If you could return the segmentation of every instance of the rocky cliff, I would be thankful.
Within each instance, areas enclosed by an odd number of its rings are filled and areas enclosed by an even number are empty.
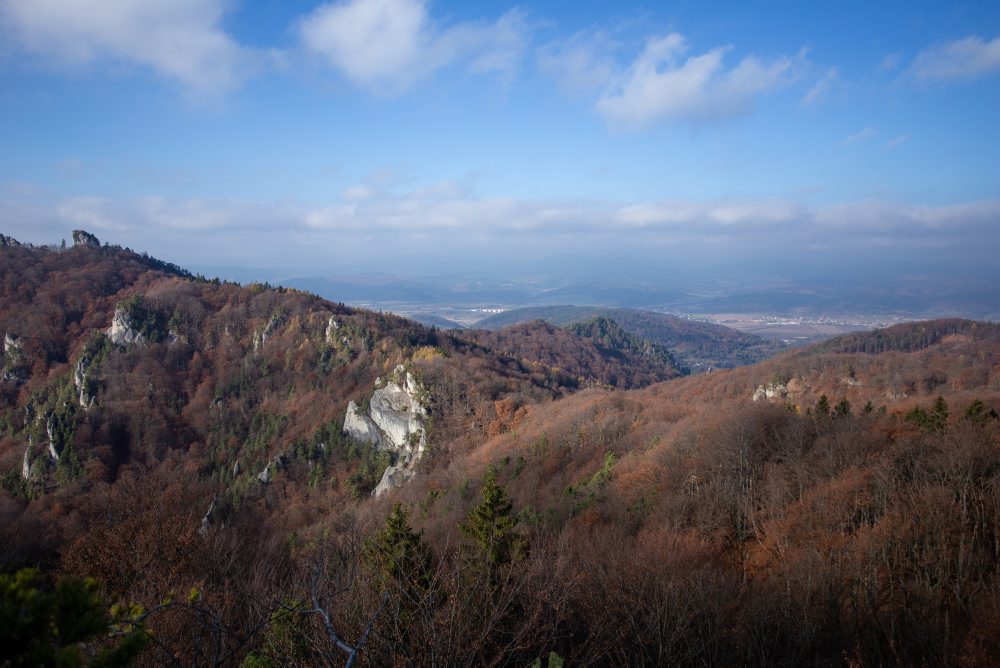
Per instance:
[[[145,341],[144,335],[140,332],[138,323],[135,322],[133,315],[128,308],[120,304],[116,307],[111,325],[106,332],[109,339],[116,345],[124,347],[136,343],[141,343]]]
[[[100,242],[96,236],[83,230],[72,230],[72,237],[74,242],[74,246],[85,246],[100,247]]]
[[[426,448],[425,422],[427,415],[425,400],[425,390],[403,366],[398,365],[388,380],[378,379],[367,411],[363,410],[352,401],[349,405],[345,418],[343,432],[356,440],[393,453],[393,464],[386,469],[373,495],[378,496],[388,490],[399,486],[414,475],[416,463]]]

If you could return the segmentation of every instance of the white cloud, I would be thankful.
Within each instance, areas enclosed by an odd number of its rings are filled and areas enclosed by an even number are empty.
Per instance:
[[[835,67],[831,67],[826,72],[807,92],[800,101],[803,106],[810,106],[818,104],[825,100],[839,81],[839,70]]]
[[[878,132],[870,126],[867,126],[862,129],[848,136],[841,142],[841,146],[845,147],[853,144],[869,140],[876,136]]]
[[[517,258],[622,257],[624,265],[637,258],[716,263],[720,268],[763,266],[781,257],[797,260],[808,256],[826,262],[858,263],[858,256],[878,251],[878,261],[916,267],[931,259],[936,263],[990,262],[990,251],[1000,244],[1000,200],[983,200],[936,206],[881,200],[851,201],[833,205],[810,206],[791,198],[736,198],[617,201],[576,198],[538,199],[481,195],[470,182],[459,180],[412,188],[365,183],[365,192],[349,190],[324,202],[269,201],[228,198],[179,198],[156,195],[122,198],[98,196],[64,197],[23,184],[0,188],[0,230],[24,242],[54,243],[80,227],[96,233],[101,240],[146,251],[188,267],[275,265],[305,274],[381,271],[441,271],[460,266],[491,272]]]
[[[902,135],[894,138],[890,140],[886,144],[888,148],[895,148],[911,140],[912,137],[909,135]]]
[[[929,81],[968,80],[982,77],[1000,71],[1000,36],[988,41],[976,36],[970,36],[962,39],[932,45],[917,55],[909,68],[909,74],[918,80]]]
[[[606,91],[597,101],[597,110],[614,126],[641,127],[660,121],[712,121],[746,112],[751,106],[755,96],[781,87],[791,82],[796,76],[795,67],[803,56],[785,57],[765,62],[753,56],[744,57],[734,68],[726,69],[723,62],[725,56],[732,48],[728,46],[718,47],[699,55],[685,56],[689,49],[685,38],[677,33],[650,39],[643,50],[610,90]]]
[[[216,95],[236,87],[244,77],[252,59],[250,52],[236,43],[219,25],[227,2],[222,0],[4,0],[0,5],[1,34],[20,48],[44,57],[57,64],[83,65],[106,58],[148,67],[161,75],[179,82],[190,92],[200,95]]]
[[[541,72],[555,80],[560,86],[572,92],[597,92],[607,87],[613,80],[616,75],[617,66],[611,54],[616,46],[607,34],[601,31],[577,33],[567,40],[548,43],[538,50],[538,65]]]
[[[518,10],[509,11],[493,22],[467,22],[445,27],[429,15],[425,0],[347,0],[321,5],[303,19],[299,26],[300,37],[306,49],[319,56],[358,85],[383,93],[398,93],[437,70],[461,61],[471,73],[495,73],[510,76],[520,61],[525,39],[524,19]]]
[[[892,53],[885,56],[881,62],[878,68],[881,71],[895,71],[900,65],[902,58],[899,53]]]
[[[906,204],[880,200],[865,201],[841,204],[818,209],[812,216],[814,227],[817,231],[828,231],[847,234],[848,239],[865,236],[899,235],[917,241],[931,237],[959,245],[963,240],[954,237],[959,233],[985,233],[996,234],[996,222],[1000,217],[1000,200],[984,200],[948,205],[937,206]],[[905,245],[904,240],[898,239],[900,245]]]

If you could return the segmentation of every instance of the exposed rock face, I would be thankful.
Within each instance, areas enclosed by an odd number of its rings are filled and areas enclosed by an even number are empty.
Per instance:
[[[381,389],[376,389],[371,399],[369,412],[372,420],[388,438],[389,446],[400,452],[417,456],[421,454],[426,444],[426,438],[424,432],[424,421],[427,412],[418,397],[421,391],[411,374],[398,365],[394,374],[402,379],[401,384],[389,380]]]
[[[380,481],[371,494],[376,497],[390,490],[401,486],[415,475],[415,471],[409,466],[402,464],[398,464],[387,467]]]
[[[50,415],[46,422],[46,431],[49,443],[48,450],[51,458],[54,462],[58,462],[63,449],[63,444],[60,436],[56,429],[57,424],[55,415]]]
[[[27,370],[25,367],[23,350],[20,338],[10,332],[6,332],[4,339],[4,350],[2,370],[0,370],[0,380],[7,382],[20,383],[27,379]]]
[[[214,514],[216,500],[214,498],[202,519],[197,533],[202,537],[206,537],[213,523],[213,512]]]
[[[92,364],[92,360],[89,355],[83,354],[74,368],[74,384],[78,394],[78,401],[80,406],[86,411],[93,406],[97,398],[92,394],[92,390],[88,382],[88,373]]]
[[[788,396],[788,388],[785,383],[771,383],[767,385],[759,385],[756,389],[752,397],[753,401],[769,400],[775,398],[784,398]]]
[[[427,410],[422,399],[424,391],[409,372],[401,365],[394,370],[393,379],[382,384],[381,379],[377,381],[367,414],[354,403],[350,403],[345,417],[344,432],[356,440],[370,444],[377,449],[388,449],[394,454],[394,464],[386,469],[380,482],[373,492],[375,496],[400,485],[414,475],[414,466],[426,448],[426,438],[424,426]]]
[[[72,230],[72,237],[74,242],[74,246],[83,246],[100,247],[100,243],[97,237],[83,230]]]
[[[35,471],[35,466],[33,460],[33,453],[34,445],[30,436],[27,444],[23,458],[22,467],[22,478],[25,480],[29,480],[32,478]]]
[[[135,343],[141,343],[145,341],[145,338],[132,320],[129,313],[125,308],[118,306],[116,308],[110,328],[106,330],[106,334],[111,341],[116,345],[125,347]]]
[[[254,352],[258,352],[262,346],[266,343],[267,338],[284,322],[283,318],[275,313],[270,319],[263,329],[254,332],[253,347]]]
[[[264,484],[268,484],[271,480],[274,473],[283,470],[287,467],[289,462],[287,457],[284,455],[278,455],[268,462],[261,473],[257,476],[259,481]]]
[[[337,331],[341,326],[334,316],[330,316],[325,332],[325,340],[328,345],[332,345],[335,343]]]
[[[374,422],[355,402],[351,401],[346,412],[343,430],[347,435],[360,442],[372,444],[377,450],[383,446],[383,438],[378,428]]]

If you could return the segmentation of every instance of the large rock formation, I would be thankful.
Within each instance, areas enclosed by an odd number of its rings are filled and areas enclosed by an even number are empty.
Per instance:
[[[343,430],[345,434],[360,442],[371,444],[377,449],[381,449],[383,442],[382,436],[377,426],[367,413],[362,410],[355,402],[351,401],[346,412]]]
[[[28,443],[25,450],[22,463],[22,478],[27,481],[33,479],[36,468],[34,461],[34,455],[33,451],[34,447],[33,440],[29,434]]]
[[[51,414],[46,421],[46,432],[48,439],[48,451],[53,462],[58,462],[64,448],[64,443],[63,434],[59,429],[60,424],[55,414]]]
[[[72,237],[74,242],[74,246],[83,246],[100,247],[100,243],[97,237],[83,230],[72,230]]]
[[[325,332],[325,340],[328,345],[332,345],[335,344],[337,331],[340,329],[340,325],[335,316],[330,316]]]
[[[269,336],[277,330],[284,322],[284,318],[278,314],[273,314],[263,329],[259,329],[254,332],[253,343],[253,349],[256,354],[265,344]]]
[[[133,321],[129,310],[121,305],[118,305],[115,310],[111,326],[106,330],[106,334],[111,341],[116,345],[124,347],[134,343],[141,343],[145,341],[145,338],[139,330],[139,325]]]
[[[73,378],[75,387],[77,391],[79,404],[85,411],[92,407],[96,400],[88,378],[88,374],[92,363],[92,358],[85,353],[80,358],[75,366]]]
[[[773,382],[766,385],[759,385],[753,394],[752,398],[753,402],[778,398],[784,398],[788,396],[789,391],[787,385],[782,382]]]
[[[426,437],[424,424],[427,414],[424,390],[401,364],[394,370],[392,378],[384,382],[378,380],[367,412],[361,410],[354,402],[350,403],[345,419],[344,432],[358,441],[370,444],[377,449],[392,451],[394,459],[393,465],[387,468],[372,495],[378,496],[388,490],[399,486],[414,475],[416,463],[426,448]]]
[[[27,372],[23,350],[20,338],[10,332],[6,332],[4,338],[3,361],[2,369],[0,369],[0,379],[4,382],[12,382],[18,384],[26,380],[28,374]]]
[[[376,389],[370,402],[369,414],[372,420],[387,438],[389,446],[399,452],[417,456],[421,454],[426,444],[426,438],[424,432],[424,422],[427,412],[421,400],[422,391],[411,374],[400,365],[396,368],[394,375],[397,380],[389,380],[380,388]]]
[[[274,474],[279,471],[283,471],[289,465],[289,459],[284,455],[278,455],[270,460],[265,466],[261,473],[257,475],[258,480],[265,485],[271,482]]]

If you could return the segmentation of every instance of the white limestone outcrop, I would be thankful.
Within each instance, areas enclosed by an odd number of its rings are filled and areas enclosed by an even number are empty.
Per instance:
[[[777,383],[770,383],[766,385],[759,385],[756,389],[752,397],[753,402],[778,398],[784,398],[788,396],[788,386],[784,383],[779,382]]]
[[[336,341],[337,332],[340,328],[340,323],[337,321],[335,316],[330,316],[325,332],[325,340],[328,345],[333,345]]]
[[[96,236],[83,230],[73,230],[72,235],[74,246],[83,246],[100,247],[100,242]]]
[[[261,329],[255,330],[253,340],[253,349],[256,354],[265,344],[269,336],[277,330],[284,323],[284,319],[280,315],[276,314],[271,317],[266,325]]]
[[[17,384],[24,382],[27,378],[28,374],[26,369],[22,343],[20,338],[10,332],[6,332],[4,337],[3,360],[2,369],[0,369],[0,380]]]
[[[62,451],[61,435],[56,430],[57,425],[55,415],[50,415],[46,422],[46,432],[48,439],[48,450],[51,458],[54,462],[58,462]]]
[[[32,478],[36,468],[33,459],[33,443],[30,435],[28,438],[28,443],[25,450],[22,463],[22,478],[25,480],[29,480]]]
[[[138,329],[137,325],[133,322],[128,310],[119,305],[115,310],[111,326],[106,330],[106,334],[111,341],[116,345],[124,347],[137,343],[145,342],[145,338]]]
[[[376,449],[380,449],[383,443],[382,436],[374,421],[352,400],[348,405],[343,429],[344,433],[357,441],[373,445]]]
[[[416,464],[426,448],[425,420],[428,414],[424,389],[403,366],[399,364],[394,371],[391,379],[384,381],[378,379],[366,413],[352,401],[347,410],[343,431],[354,439],[371,445],[378,450],[390,450],[394,458],[394,464],[387,468],[372,495],[378,496],[392,488],[399,486],[414,475]]]
[[[257,477],[260,482],[264,484],[270,483],[275,473],[283,470],[288,467],[289,461],[285,455],[277,455],[268,462],[262,471]]]
[[[88,382],[88,374],[92,361],[91,357],[87,354],[83,354],[75,366],[73,380],[78,396],[78,404],[86,411],[94,405],[96,398],[93,394]]]

